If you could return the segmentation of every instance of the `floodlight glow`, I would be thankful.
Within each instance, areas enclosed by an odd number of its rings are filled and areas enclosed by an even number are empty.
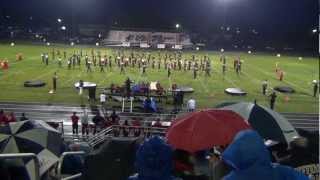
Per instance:
[[[177,29],[180,28],[180,24],[176,24],[176,27]]]
[[[15,47],[15,43],[13,42],[9,45],[13,47],[14,45]]]
[[[198,47],[196,47],[196,49],[198,52],[200,48]]]
[[[73,46],[74,46],[74,42],[71,42],[70,45]]]
[[[99,43],[98,42],[94,45],[99,46]]]
[[[224,49],[223,48],[219,51],[224,52]]]
[[[101,33],[99,33],[98,36],[100,39],[102,37]]]
[[[304,58],[300,57],[297,59],[301,60]]]
[[[50,43],[48,42],[45,44],[48,46],[50,46]]]
[[[66,30],[66,26],[61,26],[61,30],[64,30],[62,31]]]
[[[281,54],[277,54],[277,57],[281,57]]]
[[[58,18],[57,20],[60,24],[62,21],[62,19]]]
[[[313,33],[317,33],[317,29],[313,29],[312,31]]]
[[[253,52],[249,51],[248,50],[248,54],[251,54]]]
[[[34,36],[37,38],[39,38],[39,35],[37,34]]]
[[[230,31],[230,27],[227,27],[226,30],[229,31]]]

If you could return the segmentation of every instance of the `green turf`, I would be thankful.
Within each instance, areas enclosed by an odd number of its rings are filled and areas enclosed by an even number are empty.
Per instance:
[[[318,99],[311,96],[313,91],[311,81],[319,78],[319,62],[317,58],[310,58],[304,57],[301,61],[296,57],[283,55],[279,58],[272,54],[268,54],[256,53],[250,54],[238,52],[225,52],[228,66],[226,75],[223,77],[219,60],[220,53],[216,52],[184,52],[182,57],[189,57],[194,53],[199,57],[208,54],[213,62],[213,73],[211,77],[205,77],[203,73],[199,74],[198,79],[194,80],[192,72],[174,71],[171,78],[167,78],[167,72],[163,69],[160,71],[147,68],[147,76],[141,76],[140,70],[131,68],[126,70],[126,75],[120,75],[119,70],[114,63],[111,70],[107,68],[105,73],[99,73],[99,66],[91,73],[87,73],[83,64],[81,69],[68,70],[66,66],[66,62],[63,62],[63,68],[58,68],[57,62],[50,61],[50,65],[46,66],[41,63],[40,53],[44,52],[48,52],[50,57],[53,46],[48,47],[31,45],[18,45],[11,47],[7,44],[0,44],[0,59],[8,58],[10,65],[10,69],[5,71],[0,70],[0,101],[55,103],[62,103],[79,104],[81,99],[72,85],[80,79],[97,83],[99,87],[103,87],[108,86],[112,83],[122,84],[128,76],[135,81],[159,81],[166,89],[173,83],[193,87],[196,91],[191,95],[197,99],[198,107],[203,108],[212,107],[217,104],[226,101],[233,101],[237,100],[252,101],[256,98],[259,104],[268,105],[269,99],[261,94],[261,81],[267,78],[272,86],[281,85],[287,85],[292,87],[298,92],[292,95],[279,94],[276,105],[276,110],[282,112],[307,112],[318,113],[319,103]],[[224,93],[224,89],[228,87],[238,87],[248,91],[247,97],[233,97]],[[48,83],[44,88],[24,88],[22,83],[26,80],[38,80],[42,80]],[[242,75],[237,76],[233,69],[233,58],[239,54],[244,61],[242,69]],[[56,94],[48,94],[52,84],[52,76],[56,70],[58,74],[58,90]],[[274,71],[276,62],[279,62],[279,67],[285,71],[285,77],[283,82],[278,81]],[[78,51],[80,47],[70,47],[56,46],[53,48],[62,50],[66,49],[69,55],[74,51]],[[113,55],[112,49],[100,48],[101,54]],[[17,53],[22,53],[24,58],[21,62],[17,62],[15,57]],[[91,47],[82,47],[84,53],[90,54]],[[289,96],[289,102],[285,101],[285,96]],[[155,57],[157,57],[157,51],[153,51]]]

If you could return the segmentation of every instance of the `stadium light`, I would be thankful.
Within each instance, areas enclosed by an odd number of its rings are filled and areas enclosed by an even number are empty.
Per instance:
[[[178,30],[180,28],[180,24],[176,24],[175,28],[176,27]]]
[[[66,30],[66,26],[61,26],[61,30],[65,31]]]
[[[281,53],[280,55],[278,52],[277,57],[281,57]]]
[[[297,58],[301,61],[303,58],[301,57]]]
[[[223,48],[219,51],[224,52],[224,49]]]
[[[60,19],[59,17],[57,20],[58,23],[61,23],[62,21],[61,17]]]
[[[196,47],[196,49],[198,52],[200,48],[198,47]]]
[[[39,38],[39,35],[37,34],[34,36],[37,38]]]
[[[248,53],[249,54],[253,53],[249,50]]]
[[[74,42],[71,42],[70,45],[73,46],[74,46]]]
[[[48,42],[45,44],[48,46],[50,46],[50,43]]]
[[[313,29],[312,31],[313,33],[317,33],[317,29]]]
[[[97,41],[95,45],[98,46],[99,46],[99,43]]]
[[[15,43],[14,42],[11,42],[10,46],[13,46],[11,47],[15,46]]]
[[[102,36],[100,32],[98,35],[98,38],[101,38]]]

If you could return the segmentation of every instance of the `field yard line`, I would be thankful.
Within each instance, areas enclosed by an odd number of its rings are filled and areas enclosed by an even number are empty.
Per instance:
[[[205,85],[201,79],[200,77],[199,80],[199,81],[201,85],[207,94],[208,92],[209,94],[208,86]]]

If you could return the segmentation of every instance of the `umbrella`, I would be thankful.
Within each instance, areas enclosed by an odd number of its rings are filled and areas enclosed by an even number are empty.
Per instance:
[[[43,121],[39,121],[29,120],[30,121],[25,121],[13,123],[7,125],[0,128],[0,153],[35,153],[40,161],[40,168],[39,170],[41,176],[54,164],[59,161],[60,150],[62,142],[61,136],[59,132],[53,128]],[[29,178],[34,179],[34,162],[29,158],[21,159],[10,161],[14,166],[23,166],[28,170]]]
[[[204,110],[202,111],[194,112],[186,115],[175,120],[172,125],[168,130],[166,135],[169,144],[178,149],[185,150],[189,152],[194,152],[211,148],[216,145],[226,145],[230,143],[235,135],[241,130],[250,128],[250,126],[244,121],[242,117],[231,111],[227,110]]]
[[[248,121],[252,128],[256,130],[264,139],[268,140],[268,139],[288,144],[292,141],[299,136],[297,132],[294,128],[283,116],[276,112],[266,107],[252,103],[248,102],[234,102],[230,103],[224,103],[217,106],[218,108],[226,110],[231,110],[237,113],[247,121]]]

